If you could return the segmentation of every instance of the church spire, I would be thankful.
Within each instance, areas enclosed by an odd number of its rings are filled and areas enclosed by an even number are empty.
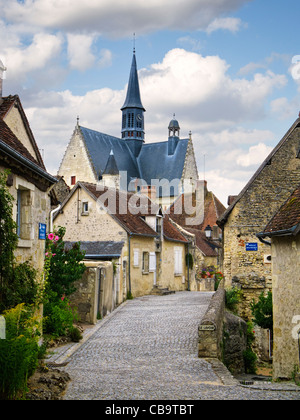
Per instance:
[[[129,80],[127,93],[124,105],[121,109],[122,113],[122,138],[126,141],[136,158],[139,154],[145,137],[144,124],[144,112],[146,111],[142,104],[141,100],[137,67],[135,49],[135,44],[134,47],[133,56]]]

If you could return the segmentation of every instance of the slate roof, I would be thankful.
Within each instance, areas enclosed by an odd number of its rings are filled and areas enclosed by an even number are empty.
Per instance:
[[[100,241],[90,242],[80,241],[80,249],[85,252],[85,258],[109,258],[107,259],[113,258],[117,258],[121,256],[123,247],[125,242],[104,241]],[[68,250],[72,248],[75,242],[65,241],[65,249]]]
[[[145,111],[145,110],[142,104],[141,99],[139,85],[137,69],[136,57],[134,52],[133,57],[132,64],[130,74],[128,87],[125,102],[121,110],[123,110],[126,108],[139,108]]]
[[[159,180],[165,179],[171,182],[172,180],[176,179],[180,180],[182,177],[189,139],[180,139],[173,155],[168,155],[168,142],[164,142],[144,144],[138,158],[138,162],[141,173],[141,178],[146,181],[149,186],[152,179]],[[178,186],[177,184],[174,189],[174,196],[179,195]],[[159,196],[169,195],[167,192],[161,191]]]
[[[138,157],[136,159],[125,140],[86,128],[80,126],[80,130],[96,175],[98,177],[104,173],[111,151],[113,150],[116,165],[119,171],[127,173],[127,187],[132,180],[139,179],[146,181],[147,185],[151,185],[151,180],[155,179],[159,180],[164,179],[171,181],[174,179],[181,179],[182,177],[189,139],[179,139],[175,152],[172,156],[168,156],[168,142],[163,142],[144,144]],[[162,189],[157,192],[161,197],[165,195],[169,196],[169,192]],[[179,195],[178,185],[175,185],[174,192],[174,196]],[[125,186],[125,179],[121,177],[121,186]]]
[[[131,180],[139,177],[139,172],[138,165],[135,158],[132,154],[126,142],[118,138],[80,126],[80,130],[96,174],[97,176],[102,175],[106,167],[110,154],[112,149],[118,169],[122,172],[127,171],[127,186]],[[122,184],[122,178],[121,180],[121,186]]]
[[[299,232],[300,218],[300,186],[299,186],[274,216],[268,224],[265,229],[263,233],[257,235],[261,237],[266,237],[276,235],[280,236],[281,235],[297,234]]]

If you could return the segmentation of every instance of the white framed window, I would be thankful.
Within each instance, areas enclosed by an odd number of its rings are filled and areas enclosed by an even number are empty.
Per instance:
[[[82,204],[82,215],[89,215],[89,202],[87,201],[83,201]]]
[[[182,253],[182,248],[178,247],[174,247],[174,275],[177,276],[182,275],[183,273]]]
[[[134,249],[133,252],[133,266],[135,267],[139,267],[139,251],[138,249]]]

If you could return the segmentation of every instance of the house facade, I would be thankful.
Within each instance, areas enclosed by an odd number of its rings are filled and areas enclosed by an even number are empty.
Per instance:
[[[46,232],[49,232],[49,220],[51,208],[51,203],[56,204],[55,196],[51,191],[57,181],[46,170],[18,95],[0,98],[0,171],[10,170],[7,182],[10,192],[14,198],[13,213],[13,218],[17,222],[18,246],[15,252],[16,259],[19,264],[29,260],[34,268],[41,272],[44,267],[45,246]]]
[[[54,219],[55,226],[62,226],[66,227],[65,241],[82,241],[84,246],[93,247],[93,252],[89,252],[86,257],[97,259],[111,260],[115,265],[115,291],[117,304],[121,303],[130,292],[134,297],[150,294],[155,286],[170,288],[174,290],[184,290],[188,289],[185,259],[188,242],[172,222],[164,216],[159,206],[151,202],[147,196],[129,193],[84,182],[78,182],[64,202],[61,209]],[[117,254],[112,253],[109,257],[109,251],[103,251],[103,247],[110,243],[112,248],[116,243],[122,244]]]
[[[218,220],[218,224],[223,230],[223,269],[226,287],[236,286],[242,289],[244,298],[239,308],[241,316],[247,319],[252,317],[250,306],[253,300],[257,300],[261,293],[272,289],[272,261],[270,247],[266,244],[260,242],[256,236],[257,232],[262,232],[272,216],[276,213],[298,185],[300,176],[300,119],[298,118],[283,138],[263,163],[246,186],[234,200],[226,211]]]
[[[300,370],[299,362],[300,360],[300,306],[300,187],[298,187],[269,222],[263,231],[258,234],[259,238],[271,244],[273,289],[273,377],[275,380],[285,378],[292,378],[295,373]]]

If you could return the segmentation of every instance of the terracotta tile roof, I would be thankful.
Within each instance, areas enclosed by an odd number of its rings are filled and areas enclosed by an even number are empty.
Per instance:
[[[204,231],[205,228],[209,225],[212,227],[216,225],[217,219],[224,213],[226,209],[223,205],[218,199],[212,192],[206,191],[206,194],[204,202],[204,219],[202,223],[195,226],[191,226],[187,224],[186,219],[195,217],[195,211],[193,214],[189,214],[189,210],[185,208],[185,202],[189,202],[192,194],[182,194],[170,208],[169,211],[170,216],[175,222],[181,226],[186,227],[190,227],[199,229]],[[191,202],[193,207],[196,207],[196,195],[195,192],[192,196],[192,200]],[[180,210],[180,214],[176,214],[176,209],[177,205]]]
[[[187,231],[195,235],[196,245],[203,254],[207,257],[215,257],[219,256],[217,251],[220,247],[220,245],[218,245],[213,241],[208,241],[206,238],[205,232],[198,229],[188,228],[186,228]]]
[[[272,219],[268,224],[264,230],[264,234],[268,233],[273,234],[291,230],[296,227],[300,224],[300,186],[299,186]]]
[[[82,182],[78,184],[87,190],[94,196],[96,200],[99,200],[103,207],[108,209],[109,213],[120,222],[127,231],[132,234],[146,236],[151,236],[156,237],[157,233],[142,219],[147,215],[153,215],[153,209],[151,209],[151,203],[147,196],[143,196],[143,201],[141,205],[140,200],[133,200],[133,194],[129,194],[117,190],[105,188],[99,191],[96,185]]]
[[[163,232],[165,239],[173,241],[177,241],[185,243],[188,243],[188,241],[180,231],[172,223],[171,219],[166,215],[165,215],[163,223]]]
[[[68,196],[63,204],[63,207],[65,205],[79,187],[86,189],[87,191],[97,202],[100,198],[99,205],[108,210],[109,214],[117,220],[129,234],[145,236],[157,237],[158,233],[151,228],[145,221],[145,216],[156,216],[160,207],[154,203],[145,195],[138,195],[104,187],[99,188],[94,184],[79,181]],[[178,229],[173,225],[168,216],[164,216],[163,230],[165,239],[174,241],[187,243],[188,242]]]

